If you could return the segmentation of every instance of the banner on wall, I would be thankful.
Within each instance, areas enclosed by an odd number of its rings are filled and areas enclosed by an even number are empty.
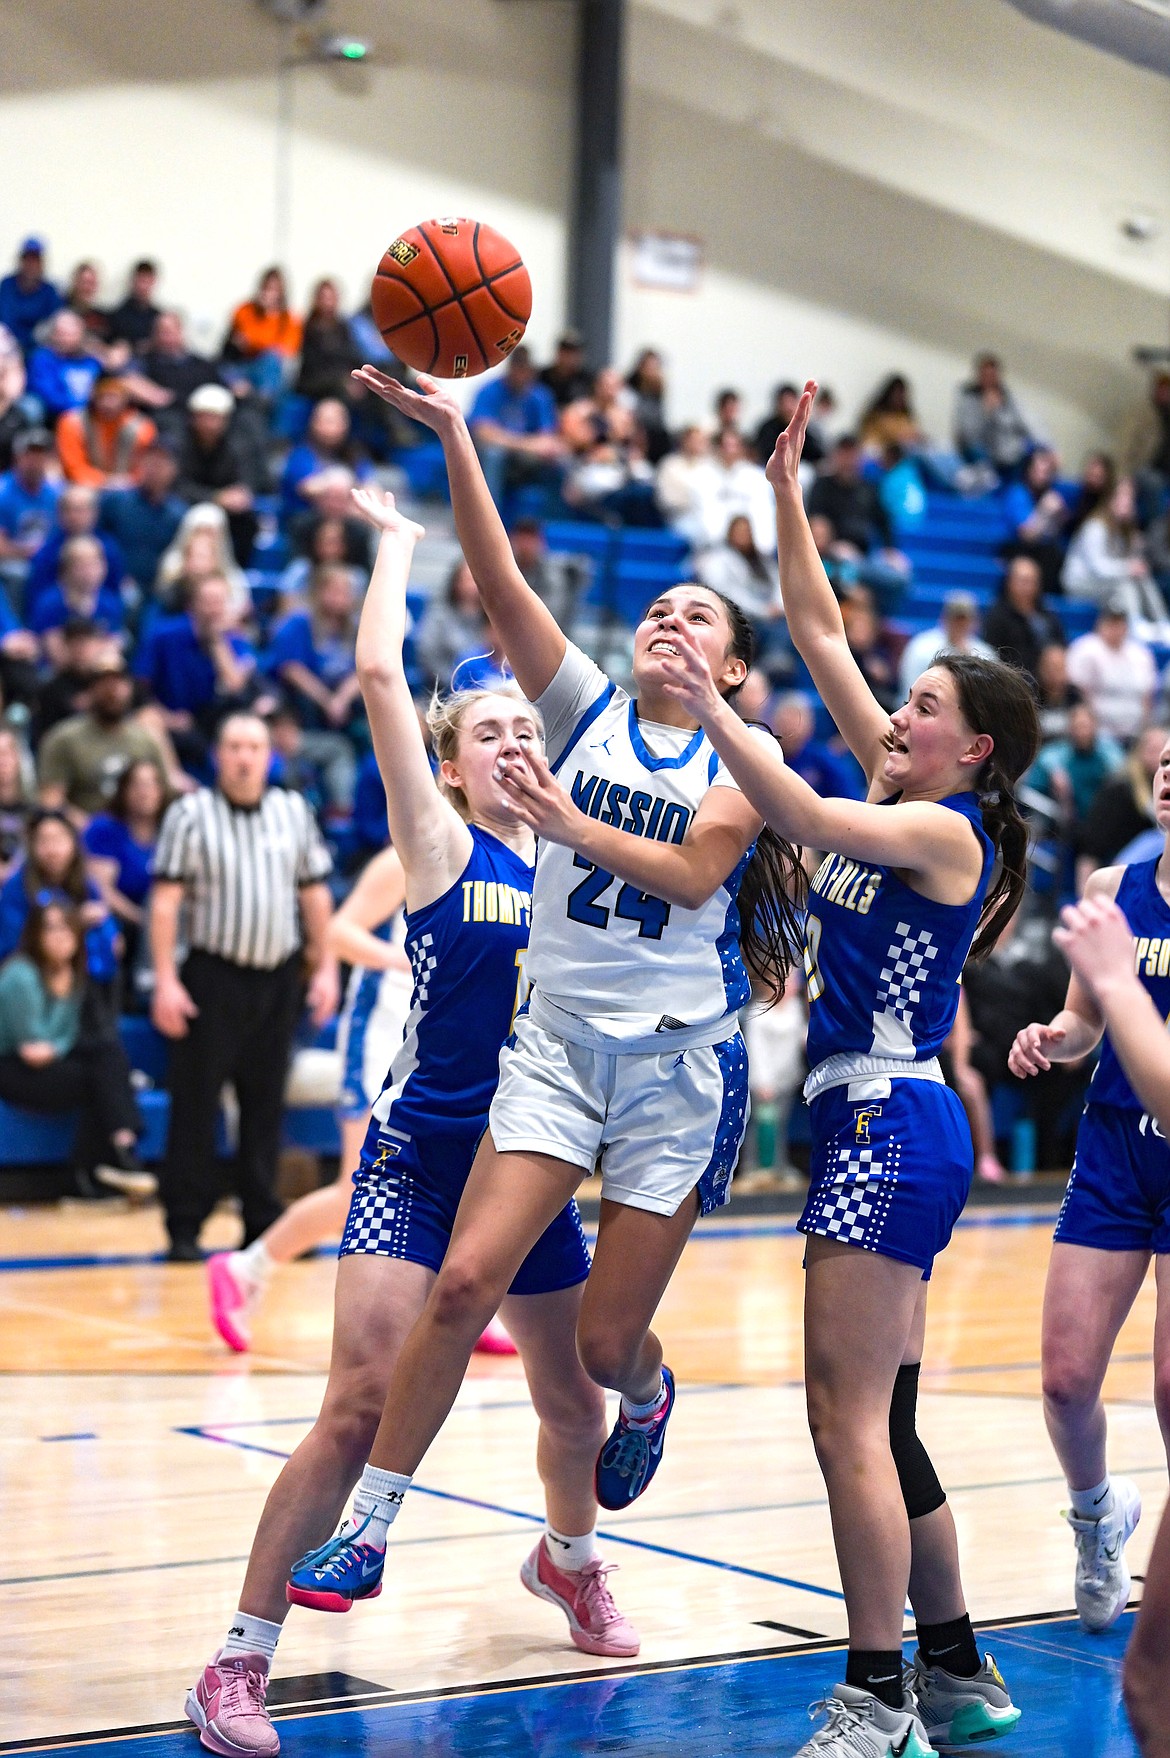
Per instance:
[[[657,231],[644,231],[633,234],[631,240],[631,272],[634,283],[640,287],[683,293],[695,293],[699,289],[703,264],[703,242],[695,236]]]

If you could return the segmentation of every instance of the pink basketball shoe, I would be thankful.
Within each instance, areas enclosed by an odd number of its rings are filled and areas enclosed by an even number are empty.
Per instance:
[[[224,1252],[211,1255],[206,1262],[206,1268],[211,1318],[215,1329],[234,1352],[245,1352],[250,1348],[252,1316],[260,1290],[244,1273],[240,1265],[241,1253]]]
[[[518,1352],[515,1344],[498,1316],[493,1318],[485,1328],[475,1345],[474,1353],[515,1356]]]
[[[632,1625],[617,1608],[605,1581],[611,1569],[596,1558],[580,1571],[561,1571],[552,1561],[543,1537],[521,1567],[520,1575],[523,1585],[534,1595],[560,1607],[568,1619],[572,1641],[580,1650],[601,1656],[632,1657],[639,1653],[640,1638]]]
[[[218,1653],[204,1669],[195,1686],[188,1692],[184,1713],[200,1729],[200,1742],[205,1748],[226,1758],[273,1758],[280,1750],[280,1742],[265,1705],[269,1668],[268,1657],[255,1651],[223,1658]]]

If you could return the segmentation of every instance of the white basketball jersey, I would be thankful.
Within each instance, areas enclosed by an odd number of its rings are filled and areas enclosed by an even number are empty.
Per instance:
[[[541,842],[538,849],[528,964],[533,1019],[572,1041],[617,1051],[655,1050],[719,1042],[736,1029],[736,1013],[749,999],[750,987],[740,952],[737,895],[747,856],[707,902],[692,910],[643,893],[562,845]],[[639,720],[633,700],[571,643],[559,671],[541,699],[550,765],[584,813],[634,835],[680,844],[711,785],[735,785],[703,732]]]

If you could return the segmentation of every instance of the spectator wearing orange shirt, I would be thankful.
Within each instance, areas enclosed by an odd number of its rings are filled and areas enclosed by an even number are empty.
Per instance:
[[[118,489],[127,486],[135,479],[143,451],[157,438],[153,421],[130,408],[127,388],[121,379],[105,374],[96,381],[86,408],[67,411],[60,416],[56,430],[56,443],[64,475],[71,482],[98,488]]]
[[[223,354],[234,383],[241,380],[263,397],[273,399],[279,394],[288,372],[289,363],[301,352],[303,321],[289,309],[284,273],[277,267],[271,267],[262,274],[255,295],[240,305],[233,314]]]

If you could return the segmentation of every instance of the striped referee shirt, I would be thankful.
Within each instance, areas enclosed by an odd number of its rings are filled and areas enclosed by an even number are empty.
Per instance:
[[[326,879],[333,866],[312,811],[299,793],[268,787],[256,807],[235,807],[219,789],[204,787],[173,802],[163,819],[153,863],[154,878],[182,883],[185,891],[181,929],[185,944],[249,968],[274,969],[287,960],[302,943],[298,888]]]

